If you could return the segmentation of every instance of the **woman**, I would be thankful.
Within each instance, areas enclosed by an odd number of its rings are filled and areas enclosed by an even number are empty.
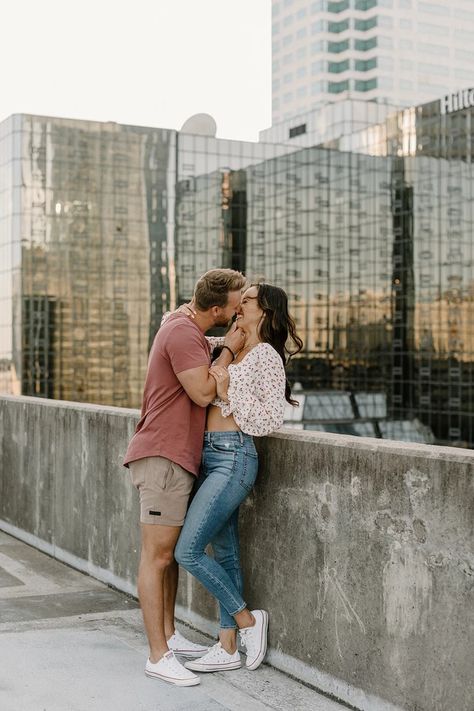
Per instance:
[[[242,595],[243,586],[239,552],[238,523],[239,507],[251,491],[257,475],[258,461],[252,435],[263,436],[282,426],[285,403],[297,404],[291,397],[291,391],[285,375],[286,354],[293,354],[302,349],[302,342],[296,334],[294,322],[288,313],[287,297],[283,289],[265,284],[250,286],[244,293],[237,313],[236,326],[245,333],[244,345],[227,369],[212,365],[210,372],[217,382],[217,396],[208,409],[201,470],[194,495],[175,552],[177,562],[196,577],[219,600],[220,610],[219,641],[202,658],[185,663],[188,668],[199,671],[217,671],[240,668],[241,662],[237,647],[237,627],[247,654],[247,669],[257,669],[266,654],[268,614],[265,610],[249,611]],[[215,558],[207,556],[204,549],[211,542]],[[296,346],[293,351],[287,350],[288,339]]]

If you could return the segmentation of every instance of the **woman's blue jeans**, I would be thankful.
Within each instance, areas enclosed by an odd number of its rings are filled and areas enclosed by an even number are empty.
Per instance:
[[[199,580],[220,603],[220,628],[236,628],[233,616],[245,608],[246,604],[242,596],[243,584],[240,557],[238,527],[239,505],[246,499],[254,484],[258,469],[258,459],[252,437],[240,432],[205,432],[201,470],[196,484],[195,493],[188,511],[175,551],[175,557],[178,563]],[[207,555],[204,548],[212,543],[214,558]]]

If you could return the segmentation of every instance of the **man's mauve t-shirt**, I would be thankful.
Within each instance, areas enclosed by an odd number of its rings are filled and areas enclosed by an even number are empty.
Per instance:
[[[150,353],[144,391],[141,418],[127,450],[124,461],[125,465],[142,458],[153,456],[162,456],[178,464],[191,473],[198,474],[201,457],[206,415],[206,408],[198,406],[190,399],[178,379],[176,373],[210,364],[210,350],[204,335],[195,323],[185,314],[172,314],[157,333]]]

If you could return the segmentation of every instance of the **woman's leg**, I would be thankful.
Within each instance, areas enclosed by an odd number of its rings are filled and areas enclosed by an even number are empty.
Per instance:
[[[239,509],[237,508],[217,534],[212,538],[211,543],[215,560],[225,569],[240,594],[243,594],[243,580],[240,562],[240,551],[238,525]],[[237,626],[235,622],[234,617],[229,614],[223,605],[219,602],[220,608],[220,625],[221,629],[235,629]]]
[[[211,542],[215,560],[225,569],[232,580],[237,590],[242,594],[243,590],[243,580],[240,562],[240,551],[238,525],[239,509],[236,509],[231,516]],[[229,614],[223,605],[219,602],[220,612],[220,625],[219,638],[223,647],[231,654],[237,649],[236,635],[237,629],[237,625],[234,617]]]
[[[195,495],[187,514],[175,552],[175,557],[179,564],[196,577],[217,599],[231,616],[247,608],[241,592],[234,580],[220,563],[205,553],[205,548],[217,535],[224,525],[246,497],[248,492],[239,482],[239,471],[244,452],[230,449],[226,452],[205,451],[203,472],[204,480]]]

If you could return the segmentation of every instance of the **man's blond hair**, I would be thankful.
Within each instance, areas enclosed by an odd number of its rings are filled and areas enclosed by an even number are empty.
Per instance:
[[[240,272],[230,269],[212,269],[199,278],[195,286],[194,293],[194,303],[199,310],[205,311],[214,306],[224,307],[227,305],[229,292],[242,290],[247,283],[246,279]]]

